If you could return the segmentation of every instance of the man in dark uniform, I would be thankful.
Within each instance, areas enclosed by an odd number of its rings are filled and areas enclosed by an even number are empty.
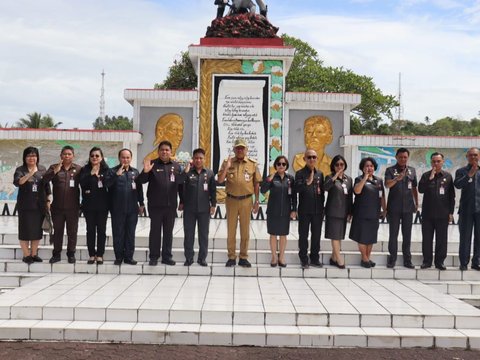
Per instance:
[[[319,257],[320,247],[320,241],[324,210],[324,182],[323,173],[315,168],[317,161],[317,153],[311,149],[307,149],[304,155],[305,167],[296,172],[295,177],[295,192],[299,194],[298,216],[299,226],[299,258],[304,269],[309,267],[308,248],[308,239],[309,229],[311,232],[310,259],[310,265],[317,267],[323,267]]]
[[[216,206],[216,191],[215,176],[213,171],[204,167],[205,152],[202,148],[193,150],[193,166],[192,170],[189,163],[184,171],[187,173],[184,185],[183,202],[179,208],[183,207],[184,239],[185,266],[189,266],[193,264],[195,227],[198,221],[198,233],[199,251],[197,263],[203,266],[207,266],[206,258],[208,253],[208,240],[210,216],[214,214]]]
[[[170,142],[166,140],[161,142],[158,147],[159,158],[152,161],[148,159],[144,159],[144,168],[139,177],[139,183],[148,183],[147,195],[148,203],[148,210],[151,221],[149,239],[149,265],[154,266],[158,264],[158,259],[160,256],[160,247],[162,259],[161,263],[168,265],[175,265],[175,261],[172,258],[172,252],[173,230],[175,220],[177,204],[177,195],[179,192],[179,184],[183,183],[185,176],[178,162],[171,160],[171,151],[172,147]],[[163,228],[163,247],[161,239],[162,226]]]
[[[432,170],[426,172],[422,175],[418,185],[418,191],[424,194],[422,205],[422,242],[423,262],[421,266],[422,270],[432,266],[433,254],[433,238],[435,232],[435,267],[440,270],[446,270],[444,263],[447,253],[448,224],[453,221],[453,214],[455,203],[455,191],[451,174],[442,169],[444,162],[444,156],[440,153],[436,152],[431,155],[431,160]]]
[[[136,265],[137,261],[133,259],[135,248],[135,232],[139,214],[143,213],[144,209],[144,202],[143,189],[141,184],[138,180],[139,174],[138,170],[130,166],[132,158],[132,152],[128,149],[123,149],[119,151],[118,157],[120,164],[110,170],[109,176],[107,180],[111,204],[110,205],[114,253],[115,253],[114,265],[121,265],[123,261],[125,264]]]
[[[53,187],[53,202],[51,206],[52,219],[54,228],[54,232],[51,238],[54,246],[50,263],[55,263],[61,260],[61,256],[65,223],[66,224],[68,241],[67,248],[67,254],[68,262],[72,264],[76,262],[75,255],[77,239],[78,225],[80,205],[80,199],[79,178],[81,167],[80,165],[73,163],[74,155],[74,151],[73,147],[67,145],[62,148],[60,157],[61,161],[57,164],[51,165],[44,176],[44,182],[52,181]]]
[[[459,210],[459,219],[458,223],[460,236],[459,252],[460,270],[466,270],[470,260],[471,250],[471,245],[472,229],[474,232],[474,245],[472,263],[471,267],[476,270],[480,270],[480,176],[478,172],[479,168],[478,162],[480,152],[478,148],[472,147],[467,152],[467,156],[468,165],[457,170],[455,176],[454,184],[456,188],[461,189],[461,194]]]
[[[399,148],[396,153],[396,157],[397,163],[393,166],[387,168],[385,172],[385,185],[389,190],[387,206],[387,214],[389,225],[389,256],[387,262],[387,267],[392,268],[395,266],[398,248],[398,235],[401,221],[402,227],[402,235],[403,239],[402,248],[404,266],[413,270],[414,266],[411,260],[411,234],[413,218],[413,214],[417,212],[418,206],[418,200],[417,181],[415,169],[407,164],[409,156],[409,150],[405,148]]]

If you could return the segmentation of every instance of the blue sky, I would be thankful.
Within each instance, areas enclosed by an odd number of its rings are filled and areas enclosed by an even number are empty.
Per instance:
[[[66,128],[76,127],[89,128],[98,115],[102,68],[106,73],[106,112],[110,115],[132,115],[132,108],[123,98],[124,88],[150,88],[165,78],[169,65],[191,44],[197,44],[216,13],[212,0],[186,0],[182,1],[150,0],[17,0],[2,2],[0,18],[0,124],[12,124],[30,112],[37,111],[50,114]],[[266,0],[269,7],[269,19],[280,31],[304,40],[316,49],[326,65],[341,66],[371,77],[384,93],[396,95],[398,91],[398,73],[402,72],[403,117],[420,122],[427,115],[433,120],[446,116],[457,116],[467,120],[477,115],[480,110],[480,0],[406,0],[402,1],[338,0]]]

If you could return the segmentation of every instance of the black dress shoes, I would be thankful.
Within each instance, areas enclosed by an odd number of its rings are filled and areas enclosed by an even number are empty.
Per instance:
[[[475,270],[476,270],[480,271],[480,265],[476,264],[472,264],[471,268]]]
[[[125,259],[124,262],[126,264],[132,265],[136,265],[137,263],[137,261],[133,259]]]
[[[370,260],[369,261],[370,265],[372,268],[376,266],[376,263]]]
[[[23,262],[27,264],[30,264],[34,262],[33,258],[31,257],[33,256],[24,256],[22,259]]]
[[[362,259],[360,266],[361,264],[361,267],[367,268],[371,268],[371,266],[370,261],[363,261]]]
[[[123,259],[117,259],[114,261],[114,265],[121,265],[123,261]]]
[[[43,262],[43,258],[42,260],[38,255],[34,255],[32,256],[33,262]]]
[[[236,265],[236,260],[234,259],[228,259],[225,265],[227,267],[232,267]]]
[[[76,260],[75,256],[68,256],[68,263],[73,264],[77,261]]]
[[[200,266],[204,267],[208,266],[208,264],[204,259],[201,259],[197,260],[197,262]]]
[[[310,265],[314,267],[321,268],[323,267],[323,264],[318,260],[316,261],[312,261],[311,260]]]
[[[191,266],[193,263],[193,259],[187,259],[186,261],[185,259],[184,266]]]
[[[408,263],[404,263],[404,267],[410,269],[415,269],[415,266],[410,262]]]
[[[60,261],[61,261],[61,260],[60,256],[52,256],[49,261],[49,263],[54,264],[52,263],[56,263]]]
[[[309,262],[307,261],[302,261],[301,264],[302,269],[309,269]]]
[[[461,271],[466,271],[467,269],[467,265],[460,265],[459,268]]]
[[[420,267],[422,269],[427,269],[431,267],[431,264],[422,263]]]
[[[434,268],[438,268],[437,269],[442,271],[446,270],[446,266],[445,268],[444,264],[439,264],[434,266],[436,267]]]
[[[171,266],[173,266],[177,263],[174,260],[170,259],[162,259],[161,263],[164,264]]]
[[[240,259],[238,263],[240,267],[241,266],[247,268],[251,268],[251,263],[246,259]]]
[[[158,264],[158,260],[151,259],[150,261],[149,259],[149,266],[157,266]]]

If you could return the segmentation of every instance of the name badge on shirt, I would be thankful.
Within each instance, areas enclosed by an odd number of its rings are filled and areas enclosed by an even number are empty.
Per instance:
[[[379,190],[379,198],[382,198],[383,194],[382,190]]]
[[[348,195],[348,190],[346,184],[343,183],[342,185],[343,191],[345,195]]]
[[[208,183],[204,183],[203,185],[203,189],[204,191],[208,191]]]
[[[440,187],[439,190],[439,194],[441,195],[445,195],[445,188],[444,187]]]
[[[245,171],[244,178],[245,176],[245,181],[249,182],[250,180],[250,175],[246,172]]]
[[[71,188],[75,187],[75,183],[74,179],[70,179],[69,184],[69,185]]]
[[[172,172],[170,176],[170,182],[175,182],[175,176],[173,172]]]
[[[32,192],[37,192],[38,191],[37,186],[37,184],[33,184],[32,187]]]
[[[132,189],[135,190],[136,190],[136,183],[134,182],[132,182]]]
[[[98,188],[103,188],[103,182],[100,180],[99,179],[97,184]]]
[[[408,185],[408,189],[410,189],[411,191],[412,187],[412,184],[409,180]]]

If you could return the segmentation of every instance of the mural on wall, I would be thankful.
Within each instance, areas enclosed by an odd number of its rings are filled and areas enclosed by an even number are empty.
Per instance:
[[[176,158],[176,152],[180,145],[183,139],[184,131],[184,123],[183,119],[180,115],[173,113],[169,113],[162,116],[157,120],[155,128],[155,139],[153,143],[153,150],[144,158],[147,159],[154,160],[158,158],[158,146],[161,141],[167,140],[171,142],[172,146],[172,158]]]
[[[30,145],[39,148],[40,164],[48,168],[51,164],[58,163],[60,151],[63,146],[68,145],[72,146],[75,151],[75,162],[83,166],[88,160],[89,151],[92,147],[97,146],[101,148],[107,163],[110,167],[115,166],[118,162],[117,158],[118,152],[123,146],[123,142],[104,142],[82,141],[46,140],[40,140],[36,141],[28,140],[2,140],[0,143],[0,200],[16,201],[18,190],[13,184],[13,177],[16,167],[22,165],[22,158],[23,150]]]
[[[333,138],[333,131],[330,119],[328,117],[319,115],[317,116],[312,116],[306,119],[304,123],[304,139],[305,149],[312,149],[316,151],[318,158],[316,168],[320,170],[325,174],[330,174],[330,165],[332,158],[325,152],[326,146],[332,142]],[[302,152],[295,155],[293,161],[293,168],[295,172],[305,167],[304,152]]]
[[[430,159],[431,154],[435,152],[439,152],[443,154],[445,160],[444,169],[449,172],[455,177],[455,173],[457,169],[466,165],[467,163],[465,156],[467,148],[442,148],[410,148],[406,147],[410,152],[409,165],[415,168],[417,173],[418,181],[423,173],[431,170]],[[378,164],[378,168],[375,174],[384,178],[385,169],[396,163],[395,155],[396,151],[399,147],[367,146],[359,146],[358,149],[356,162],[352,167],[353,177],[360,175],[358,165],[361,159],[369,156],[375,158]],[[456,189],[456,203],[458,207],[460,196],[460,190]]]

